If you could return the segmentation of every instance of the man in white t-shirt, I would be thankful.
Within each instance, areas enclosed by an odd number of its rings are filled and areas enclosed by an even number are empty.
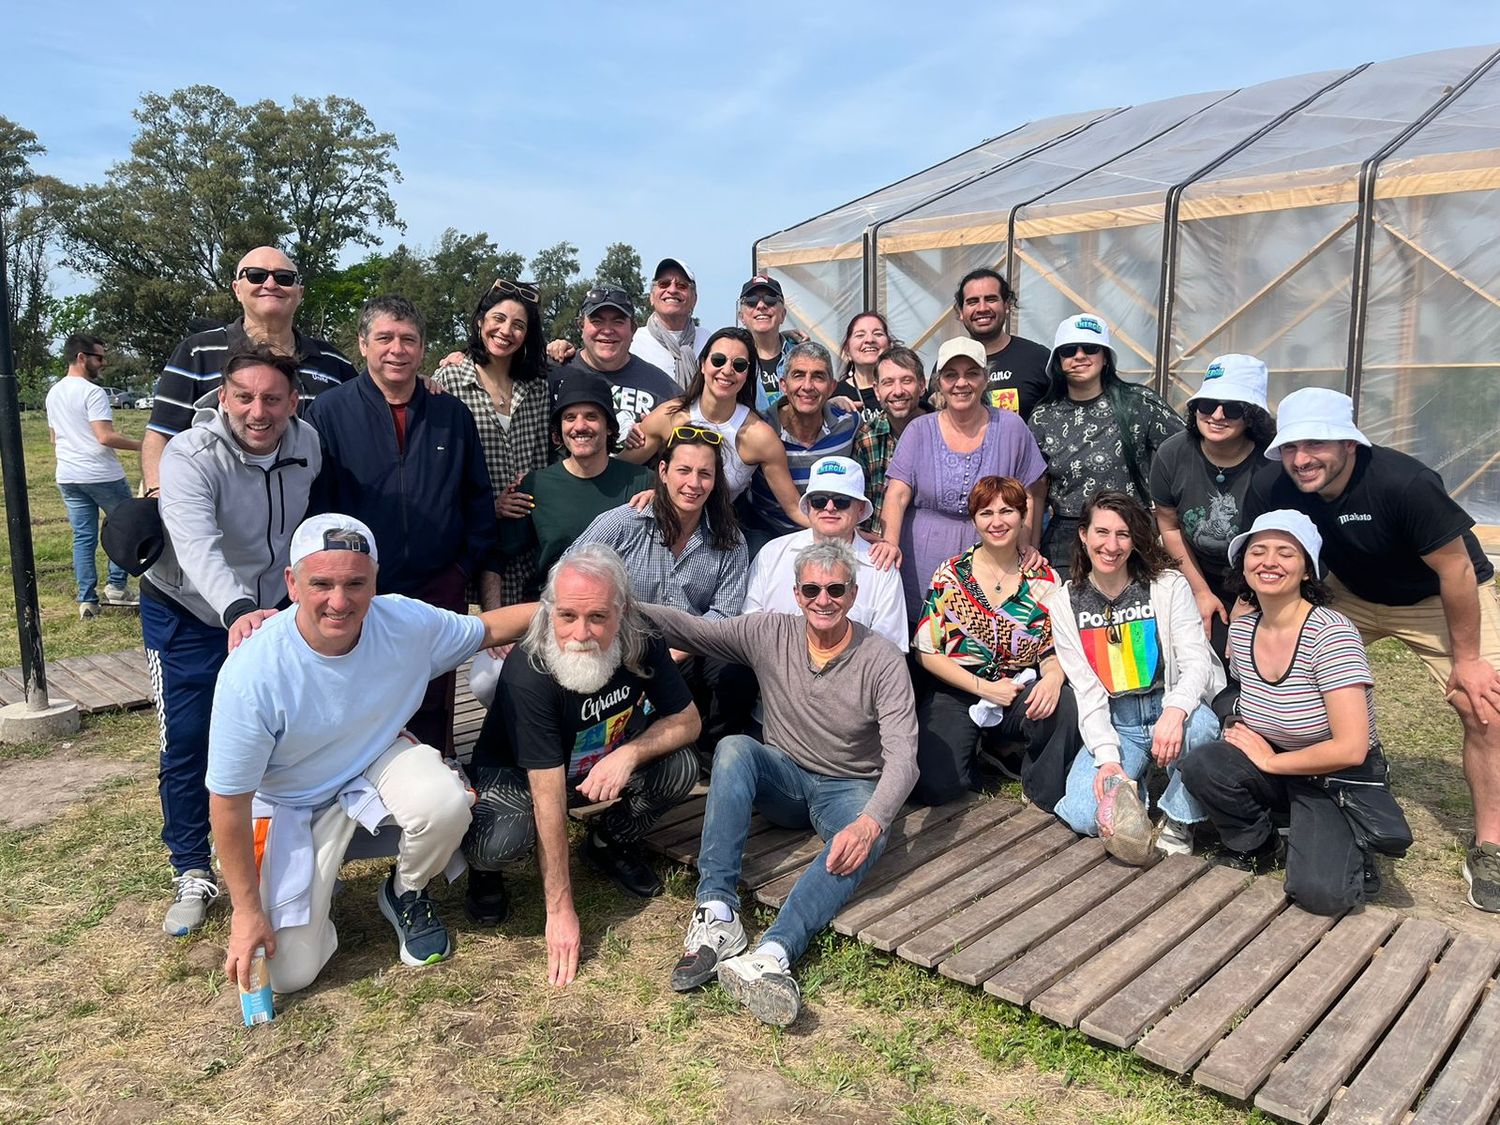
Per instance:
[[[668,257],[661,260],[656,267],[649,295],[652,312],[643,329],[637,331],[631,339],[630,353],[664,371],[685,390],[699,371],[698,354],[710,333],[692,321],[698,295],[694,275],[679,259]]]
[[[357,822],[376,829],[388,815],[402,831],[397,860],[378,892],[378,905],[397,933],[401,961],[414,967],[447,958],[452,944],[425,888],[433,877],[450,866],[470,823],[473,796],[462,774],[404,729],[432,679],[455,668],[482,648],[519,639],[531,617],[532,606],[509,607],[477,616],[461,615],[398,595],[375,595],[379,553],[372,532],[353,517],[332,513],[306,519],[292,536],[285,581],[296,610],[261,618],[255,631],[228,656],[216,685],[210,730],[207,779],[212,827],[233,910],[225,968],[229,977],[244,981],[257,946],[266,948],[274,991],[293,992],[308,986],[338,947],[329,909],[338,871]]]
[[[871,514],[872,506],[865,494],[864,475],[858,463],[848,457],[828,456],[813,463],[800,507],[811,520],[811,527],[769,541],[753,560],[742,612],[799,613],[800,608],[795,595],[795,559],[799,551],[816,542],[835,541],[850,545],[858,562],[857,597],[848,617],[894,643],[903,653],[908,650],[910,637],[899,570],[889,567],[879,569],[871,562],[868,544],[857,534],[857,527]]]
[[[68,371],[47,393],[46,407],[49,429],[56,456],[56,481],[66,508],[73,536],[73,558],[80,617],[86,620],[98,615],[101,598],[97,588],[97,553],[100,511],[107,514],[132,495],[115,450],[140,451],[141,443],[115,431],[107,393],[94,382],[106,361],[105,345],[97,335],[72,334],[65,343]],[[102,597],[104,604],[135,605],[137,599],[127,591],[125,571],[111,560]]]

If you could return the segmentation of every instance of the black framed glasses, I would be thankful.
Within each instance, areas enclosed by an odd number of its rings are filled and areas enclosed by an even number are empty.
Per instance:
[[[497,292],[507,296],[514,296],[535,305],[539,300],[538,290],[534,287],[505,279],[496,279],[490,288],[490,292]]]
[[[1246,404],[1235,401],[1223,401],[1201,398],[1194,401],[1194,408],[1197,414],[1205,418],[1212,417],[1217,410],[1222,410],[1223,418],[1228,421],[1242,420],[1246,414]]]
[[[715,430],[692,426],[678,426],[673,428],[668,442],[669,446],[682,442],[701,443],[713,446],[719,446],[723,440],[723,436]]]
[[[1083,343],[1079,344],[1066,344],[1059,346],[1056,350],[1058,358],[1063,359],[1073,358],[1081,350],[1083,355],[1092,357],[1100,354],[1103,349],[1103,345],[1092,343]]]
[[[750,365],[749,360],[744,357],[735,357],[731,359],[722,352],[714,352],[709,357],[709,364],[715,369],[722,369],[727,363],[735,373],[742,374],[748,372]]]
[[[807,496],[807,503],[810,510],[822,510],[831,503],[835,510],[842,512],[848,510],[852,505],[854,501],[852,497],[846,495],[827,493],[812,493]]]
[[[299,275],[296,270],[281,268],[270,269],[261,267],[247,266],[240,268],[235,278],[249,281],[253,285],[261,285],[269,278],[273,278],[278,286],[285,287],[291,287],[297,285],[299,281]]]
[[[763,304],[770,308],[774,308],[782,304],[782,298],[769,292],[749,294],[741,298],[741,304],[747,308],[752,308],[759,304]]]
[[[809,601],[815,601],[825,590],[831,598],[836,600],[842,598],[848,590],[850,584],[842,582],[835,582],[822,585],[815,583],[807,582],[799,584],[798,589],[803,597]]]
[[[106,359],[106,353],[100,353],[84,352],[79,354],[81,354],[89,358],[93,358],[102,362]]]
[[[1113,615],[1113,608],[1112,604],[1106,604],[1104,610],[1106,637],[1108,643],[1116,645],[1123,643],[1120,623],[1115,621]]]

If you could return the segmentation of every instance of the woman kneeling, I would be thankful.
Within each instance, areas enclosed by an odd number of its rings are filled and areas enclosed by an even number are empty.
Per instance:
[[[1321,536],[1305,514],[1283,510],[1265,513],[1230,543],[1229,558],[1238,568],[1254,611],[1236,620],[1229,629],[1229,658],[1241,685],[1238,713],[1227,720],[1223,739],[1202,747],[1182,767],[1183,778],[1218,830],[1227,851],[1221,861],[1247,870],[1264,871],[1274,863],[1278,839],[1270,814],[1275,810],[1289,815],[1285,884],[1288,896],[1306,910],[1321,914],[1341,914],[1379,891],[1371,852],[1402,856],[1411,842],[1410,830],[1387,785],[1387,767],[1376,736],[1371,671],[1356,627],[1331,607],[1318,564]]]

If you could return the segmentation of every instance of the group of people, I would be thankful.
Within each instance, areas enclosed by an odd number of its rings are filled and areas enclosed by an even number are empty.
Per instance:
[[[580,310],[581,349],[543,341],[535,289],[501,278],[477,302],[467,347],[425,378],[422,314],[400,296],[372,298],[358,321],[363,372],[291,325],[302,291],[294,262],[267,246],[241,260],[234,284],[245,318],[185,340],[163,371],[142,457],[146,498],[116,504],[104,532],[111,559],[136,573],[161,725],[163,832],[176,876],[166,932],[192,933],[220,888],[210,864],[210,828],[234,909],[228,963],[237,974],[263,945],[279,992],[305,987],[337,947],[328,903],[355,824],[399,827],[398,856],[378,895],[408,965],[443,960],[452,944],[427,888],[437,873],[468,868],[464,907],[475,924],[500,924],[511,909],[503,866],[536,850],[545,900],[549,980],[564,985],[576,974],[581,939],[569,875],[568,808],[609,802],[589,823],[580,858],[629,892],[648,897],[662,888],[640,842],[707,775],[699,888],[672,987],[687,990],[716,978],[763,1020],[790,1023],[801,1003],[790,966],[860,885],[904,802],[946,803],[982,786],[994,755],[1013,764],[1026,798],[1088,835],[1123,791],[1160,810],[1154,845],[1166,852],[1216,845],[1220,861],[1259,872],[1285,859],[1288,894],[1309,910],[1338,914],[1379,890],[1378,854],[1401,855],[1410,841],[1376,732],[1366,641],[1396,635],[1427,661],[1462,720],[1476,831],[1463,868],[1474,906],[1500,911],[1500,602],[1470,520],[1431,470],[1361,434],[1346,395],[1305,387],[1268,412],[1266,365],[1247,355],[1214,359],[1180,417],[1152,390],[1122,380],[1107,323],[1093,312],[1066,318],[1049,348],[1008,334],[1015,293],[992,269],[964,276],[953,301],[964,334],[942,342],[931,373],[872,310],[850,319],[838,368],[826,347],[782,330],[787,304],[779,281],[759,273],[741,289],[739,326],[699,328],[694,275],[675,257],[656,266],[645,327],[624,290],[593,288]],[[753,949],[743,927],[736,884],[753,814],[782,827],[813,827],[825,844]],[[478,653],[499,665],[492,701],[466,770],[452,758],[453,669]]]

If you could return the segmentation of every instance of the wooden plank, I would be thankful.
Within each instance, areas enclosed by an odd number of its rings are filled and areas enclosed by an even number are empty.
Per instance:
[[[99,655],[96,659],[108,662],[119,677],[132,685],[137,694],[143,701],[142,706],[149,705],[154,701],[154,689],[146,656],[144,649],[131,649]]]
[[[1308,1125],[1322,1113],[1337,1090],[1369,1052],[1418,987],[1451,935],[1445,926],[1432,921],[1407,918],[1375,956],[1370,965],[1285,1064],[1275,1070],[1254,1098],[1256,1106],[1279,1117]]]
[[[25,690],[20,668],[0,670],[0,703],[7,705],[25,701]]]
[[[915,934],[973,904],[984,895],[1008,884],[1078,838],[1053,816],[1032,807],[1006,822],[1012,832],[1019,833],[1015,841],[996,853],[986,862],[973,864],[969,869],[928,890],[919,898],[871,923],[859,932],[859,939],[883,951],[891,951]]]
[[[125,672],[121,666],[101,656],[83,656],[71,658],[81,665],[88,666],[96,682],[104,686],[119,707],[130,709],[149,701],[149,682],[146,696],[142,698],[135,680],[139,678]]]
[[[1032,1010],[1067,1027],[1076,1027],[1082,1018],[1153,965],[1245,888],[1247,875],[1222,867],[1212,867],[1155,909],[1146,914],[1139,923],[1030,1002]],[[1144,878],[1131,889],[1141,888]]]
[[[1287,903],[1280,881],[1258,878],[1251,886],[1082,1021],[1079,1029],[1092,1038],[1123,1048],[1133,1045],[1143,1032],[1202,984],[1276,917]]]
[[[66,660],[49,664],[47,670],[49,696],[55,699],[60,697],[69,699],[76,703],[82,712],[90,714],[109,709],[114,705],[111,696],[89,679],[89,670],[75,671]]]
[[[1401,1120],[1454,1041],[1500,963],[1500,944],[1471,934],[1457,935],[1415,996],[1340,1100],[1334,1101],[1326,1120],[1331,1123],[1394,1123]]]
[[[1241,1100],[1248,1099],[1285,1055],[1317,1021],[1366,964],[1397,923],[1398,916],[1387,910],[1371,908],[1344,917],[1261,1004],[1251,1011],[1233,1032],[1213,1049],[1193,1075],[1196,1082]]]
[[[1239,1017],[1265,996],[1318,940],[1333,926],[1335,919],[1289,907],[1202,987],[1154,1028],[1135,1046],[1136,1053],[1151,1062],[1179,1074],[1186,1073]]]
[[[689,798],[665,812],[653,827],[653,834],[671,825],[696,818],[701,819],[706,807],[706,797],[697,796]]]
[[[824,843],[815,834],[809,841],[779,858],[775,853],[765,858],[770,861],[768,866],[757,864],[753,870],[758,875],[767,870],[774,872],[774,877],[767,874],[755,893],[756,900],[779,909],[802,871],[823,849]],[[881,863],[889,856],[900,856],[913,840],[926,831],[940,829],[977,802],[976,794],[967,794],[958,800],[942,806],[920,807],[892,821],[889,841]],[[878,878],[878,864],[867,874],[866,883]],[[747,866],[743,879],[753,885],[751,869]]]
[[[1206,861],[1185,855],[1170,855],[1041,943],[985,983],[985,991],[1017,1004],[1026,1004],[1152,912],[1207,869]]]
[[[1054,888],[1054,892],[940,963],[938,967],[942,974],[966,984],[976,985],[986,980],[1034,945],[1045,940],[1138,876],[1142,870],[1107,858],[1070,883]]]
[[[1500,1101],[1500,990],[1491,985],[1482,1005],[1443,1070],[1423,1101],[1412,1125],[1450,1125],[1490,1121]]]
[[[1107,854],[1098,838],[1081,838],[1059,822],[1022,842],[994,865],[999,882],[974,901],[946,916],[920,918],[921,931],[903,940],[897,949],[897,956],[928,969],[961,951],[963,947],[1101,863]],[[1013,879],[1005,872],[1012,868],[1021,875]],[[922,904],[917,903],[906,909],[918,911]]]
[[[919,852],[936,834],[925,834],[916,842],[916,854],[908,855],[899,878],[889,878],[879,887],[863,885],[833,920],[834,931],[851,936],[856,935],[861,927],[917,898],[928,889],[984,862],[1000,848],[1018,837],[1010,821],[1024,809],[1019,803],[992,801],[973,809],[950,824],[962,826],[966,835],[945,846],[939,842]],[[1023,827],[1022,835],[1040,828],[1042,824],[1028,818],[1029,827]],[[981,826],[978,831],[968,833],[976,824]]]

